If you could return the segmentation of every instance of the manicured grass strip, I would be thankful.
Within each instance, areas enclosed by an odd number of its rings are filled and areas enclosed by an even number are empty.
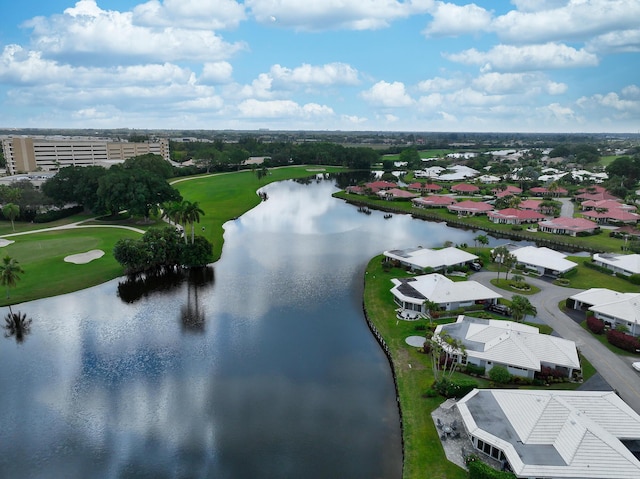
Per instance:
[[[640,287],[624,279],[589,268],[583,265],[583,263],[590,260],[590,257],[586,257],[568,256],[568,260],[578,263],[577,273],[569,276],[569,287],[581,289],[600,288],[606,288],[620,292],[640,292]]]
[[[390,351],[397,382],[403,421],[404,461],[403,478],[408,479],[429,477],[434,478],[462,479],[467,477],[467,472],[447,460],[430,414],[445,399],[441,397],[427,398],[422,396],[430,387],[434,380],[429,356],[418,352],[414,347],[408,346],[405,342],[406,337],[413,335],[424,335],[425,331],[415,330],[417,324],[425,325],[426,321],[412,322],[398,321],[395,315],[395,305],[389,291],[392,285],[391,279],[398,276],[398,270],[384,271],[381,264],[382,256],[378,256],[370,261],[365,278],[364,303],[368,318],[375,326],[384,338]]]
[[[600,342],[612,352],[618,355],[634,357],[638,355],[636,354],[617,347],[609,343],[607,339],[606,334],[599,335],[595,334],[588,328],[586,320],[585,320],[580,323],[580,325],[584,329],[591,334],[591,336]]]
[[[309,177],[319,173],[345,171],[343,168],[322,166],[297,166],[271,169],[266,177],[259,179],[254,172],[247,170],[225,174],[203,175],[186,180],[182,178],[176,179],[171,182],[187,201],[198,202],[206,214],[200,218],[200,223],[195,225],[197,233],[207,238],[213,244],[214,262],[221,257],[223,243],[223,224],[228,221],[240,216],[260,203],[260,199],[256,193],[259,189],[269,183],[288,179]],[[190,227],[186,232],[190,235]]]
[[[112,253],[114,245],[119,239],[128,237],[139,238],[140,234],[120,228],[83,228],[30,234],[8,238],[16,242],[0,249],[0,256],[8,255],[18,260],[25,272],[15,287],[10,289],[10,299],[6,298],[5,288],[0,289],[0,305],[13,304],[75,291],[99,284],[123,274],[123,269],[115,260]],[[74,264],[65,262],[64,257],[74,254],[83,253],[96,249],[103,250],[106,255],[87,264]]]
[[[540,288],[533,285],[528,284],[530,289],[526,290],[522,290],[515,288],[511,286],[512,280],[507,280],[502,278],[498,279],[496,278],[489,280],[491,284],[501,289],[515,293],[519,295],[532,295],[540,292]]]

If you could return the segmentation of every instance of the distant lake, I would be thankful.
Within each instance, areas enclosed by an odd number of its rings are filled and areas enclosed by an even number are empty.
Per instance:
[[[226,224],[223,256],[207,273],[187,280],[176,276],[153,284],[133,284],[124,278],[75,293],[13,306],[33,320],[32,331],[20,345],[12,338],[0,338],[0,477],[7,478],[335,478],[401,478],[402,455],[399,416],[389,363],[365,324],[362,308],[363,273],[369,259],[387,249],[442,246],[445,241],[471,244],[478,232],[464,231],[398,214],[387,220],[381,211],[366,215],[330,195],[337,190],[334,179],[308,182],[285,181],[264,187],[269,199],[236,220]]]

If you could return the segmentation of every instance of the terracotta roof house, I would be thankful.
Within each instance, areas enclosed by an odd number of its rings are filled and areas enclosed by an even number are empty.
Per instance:
[[[387,200],[395,200],[410,199],[415,198],[419,196],[419,194],[411,192],[397,188],[390,188],[392,189],[381,190],[376,193],[378,196]]]
[[[394,295],[394,300],[402,309],[428,313],[424,303],[428,300],[437,304],[441,310],[452,310],[477,304],[494,304],[502,295],[475,281],[467,281],[455,282],[440,274],[434,273],[426,275],[397,279],[392,279],[393,287],[390,292]]]
[[[459,315],[456,322],[437,326],[433,338],[437,341],[440,335],[444,333],[450,337],[461,342],[465,349],[465,355],[453,347],[443,344],[445,351],[458,362],[466,362],[485,368],[486,374],[495,366],[503,366],[513,375],[533,379],[536,372],[540,372],[543,366],[558,370],[564,377],[572,377],[574,371],[581,369],[575,342],[550,335],[540,334],[539,328],[511,321],[484,319]]]
[[[379,192],[377,191],[395,188],[398,186],[396,183],[379,180],[374,182],[367,183],[366,182],[365,187],[370,189],[374,192]]]
[[[596,210],[603,210],[620,209],[633,212],[637,210],[636,206],[622,203],[622,202],[615,200],[610,199],[606,200],[587,200],[582,202],[580,206],[583,211]]]
[[[460,215],[473,216],[477,214],[485,214],[489,211],[493,210],[493,206],[487,203],[483,202],[478,202],[470,200],[466,200],[451,205],[447,207],[449,211],[456,212]]]
[[[364,195],[367,194],[365,187],[356,185],[354,186],[347,186],[345,190],[347,193],[354,194]]]
[[[610,193],[602,186],[594,185],[595,186],[580,189],[574,197],[578,201],[582,201],[591,200],[596,201],[609,200],[620,201],[620,199]]]
[[[502,198],[507,196],[511,196],[518,195],[522,193],[522,189],[512,185],[507,185],[506,189],[495,188],[491,191],[496,197],[497,198]]]
[[[628,276],[635,274],[640,274],[640,254],[625,254],[603,253],[594,253],[592,258],[594,263],[599,266],[606,268],[619,275]]]
[[[475,452],[505,463],[505,468],[519,478],[590,479],[634,479],[640,477],[640,462],[631,450],[640,440],[640,416],[613,391],[516,390],[512,389],[475,389],[455,404],[461,417],[465,432],[471,440]]]
[[[545,216],[533,210],[522,210],[514,208],[508,208],[491,212],[490,210],[487,214],[489,220],[495,223],[510,224],[515,224],[517,225],[527,223],[536,223],[541,220],[545,219]]]
[[[438,249],[433,249],[418,247],[414,248],[401,250],[389,250],[384,252],[384,260],[410,269],[414,271],[423,271],[426,269],[441,270],[452,267],[461,266],[474,261],[478,259],[478,256],[472,254],[454,247]]]
[[[558,187],[556,190],[552,191],[545,187],[534,187],[529,190],[530,193],[535,196],[553,197],[564,196],[568,195],[568,190],[564,189],[565,188]]]
[[[451,187],[451,191],[460,194],[473,194],[477,193],[481,190],[478,186],[465,183],[461,183],[454,185]]]
[[[412,199],[413,206],[424,208],[437,207],[443,207],[454,204],[457,202],[455,199],[449,196],[429,195],[429,196]]]
[[[615,223],[636,224],[640,219],[640,215],[623,209],[611,209],[607,211],[599,211],[593,210],[585,211],[581,214],[586,218],[588,218],[602,224],[603,223]]]
[[[603,288],[593,288],[574,295],[570,297],[566,304],[570,305],[573,301],[572,308],[578,310],[589,310],[593,312],[596,318],[600,319],[606,323],[609,327],[614,328],[621,325],[626,327],[631,335],[640,336],[640,293],[622,293]]]
[[[593,233],[598,227],[597,223],[591,221],[584,218],[580,218],[558,217],[559,218],[548,219],[538,223],[538,227],[540,231],[555,234],[564,234],[574,236],[582,232],[589,233]]]
[[[541,206],[542,200],[538,200],[526,199],[528,200],[523,200],[519,203],[518,207],[521,209],[526,210],[531,210],[541,212]]]
[[[440,191],[442,188],[440,185],[429,183],[414,182],[414,183],[409,184],[407,188],[410,190],[417,191],[424,193],[424,192],[429,193]]]
[[[636,237],[640,236],[640,230],[633,226],[626,225],[621,227],[614,229],[615,233],[622,235],[627,235]]]

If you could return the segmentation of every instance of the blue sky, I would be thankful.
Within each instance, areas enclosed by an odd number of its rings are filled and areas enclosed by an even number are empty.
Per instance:
[[[223,129],[439,131],[578,132],[640,132],[640,0],[532,0],[453,2],[426,0],[135,0],[23,0],[4,6],[0,38],[0,127]]]

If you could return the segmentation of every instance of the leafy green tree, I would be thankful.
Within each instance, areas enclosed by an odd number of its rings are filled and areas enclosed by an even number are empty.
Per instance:
[[[526,297],[519,295],[513,295],[510,306],[512,317],[515,321],[520,322],[524,321],[527,315],[535,316],[537,314],[537,310],[530,302]]]
[[[3,206],[2,211],[3,215],[11,221],[12,229],[15,232],[15,227],[14,223],[15,219],[19,216],[20,212],[20,207],[13,203],[8,203]]]
[[[10,298],[10,288],[15,286],[20,279],[20,274],[24,274],[24,271],[17,260],[8,256],[5,256],[0,264],[0,284],[6,287],[6,297]]]
[[[512,375],[508,371],[506,367],[500,366],[493,366],[488,373],[489,378],[494,382],[498,384],[508,384],[511,380]]]
[[[181,260],[182,265],[186,267],[194,267],[205,266],[213,261],[213,248],[211,243],[205,238],[201,236],[196,236],[194,242],[188,247],[184,247],[183,250]]]
[[[167,179],[174,176],[174,169],[172,165],[159,155],[151,153],[150,153],[127,159],[123,165],[125,169],[141,169],[155,174],[162,178]]]

